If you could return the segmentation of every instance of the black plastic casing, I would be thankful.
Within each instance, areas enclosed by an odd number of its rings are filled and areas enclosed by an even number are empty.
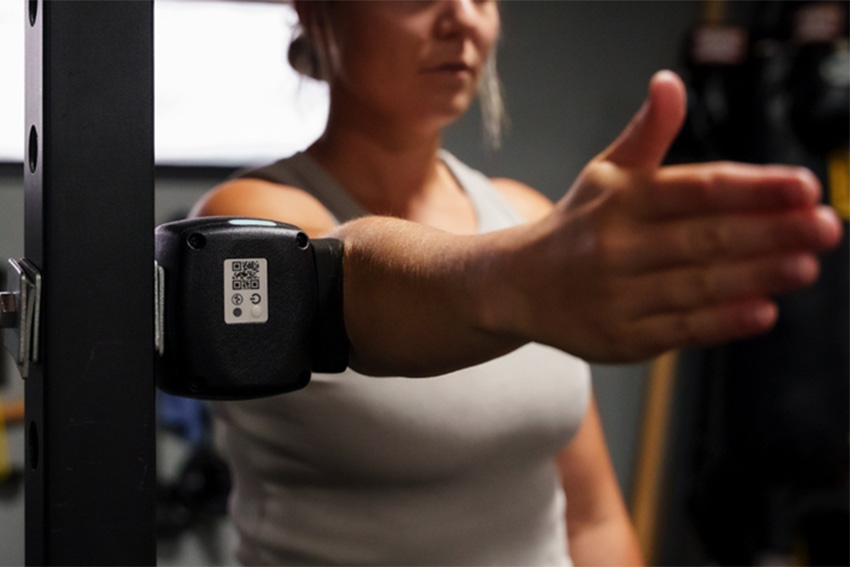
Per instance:
[[[331,271],[317,273],[316,250],[306,234],[295,226],[268,221],[222,217],[205,217],[164,224],[156,228],[156,260],[165,271],[164,352],[158,357],[157,380],[161,390],[175,395],[208,399],[248,399],[284,393],[305,387],[310,381],[311,371],[340,372],[347,366],[347,346],[341,308],[341,242],[316,240],[322,266]],[[224,317],[224,261],[232,258],[266,258],[267,264],[268,319],[265,323],[227,324]],[[327,328],[336,333],[335,347],[327,342]],[[320,279],[325,297],[320,314]]]

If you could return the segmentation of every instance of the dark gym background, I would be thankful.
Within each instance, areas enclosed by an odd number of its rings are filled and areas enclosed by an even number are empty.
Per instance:
[[[656,69],[671,68],[681,72],[693,88],[692,120],[674,152],[674,160],[736,159],[760,162],[783,161],[807,165],[823,178],[828,198],[841,205],[842,159],[846,160],[848,123],[846,2],[658,2],[504,1],[499,64],[512,125],[500,153],[483,149],[479,122],[474,112],[449,132],[445,144],[460,157],[488,173],[521,179],[557,200],[586,162],[613,140],[643,100],[647,80]],[[825,261],[823,282],[816,290],[788,298],[782,303],[783,323],[771,336],[707,351],[681,353],[671,398],[666,450],[658,466],[661,483],[651,563],[669,565],[754,564],[847,564],[848,530],[847,251],[846,245]],[[618,477],[630,504],[636,488],[636,462],[641,452],[649,366],[594,367],[594,384]],[[176,538],[162,539],[159,564],[229,564],[227,524],[219,519],[195,522]],[[228,168],[160,167],[157,176],[157,223],[181,213],[202,193],[231,172]],[[21,257],[23,248],[22,164],[0,163],[0,259]],[[0,565],[23,564],[23,490],[13,475],[0,485]],[[817,4],[842,9],[841,41],[794,38],[802,29],[829,27],[827,15],[809,15],[809,28],[802,26],[798,11]],[[160,467],[164,482],[175,480],[189,455],[189,444],[177,435],[160,433]],[[695,57],[688,40],[696,27],[707,23],[734,27],[712,56]],[[0,393],[6,406],[22,396],[23,386],[9,355],[0,366]],[[6,429],[12,465],[23,466],[23,430],[11,421]],[[2,76],[2,84],[23,78]],[[733,43],[743,37],[740,54]]]

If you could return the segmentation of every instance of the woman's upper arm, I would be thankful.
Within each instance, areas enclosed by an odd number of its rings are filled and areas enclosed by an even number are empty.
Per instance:
[[[591,401],[587,414],[577,434],[556,459],[567,500],[567,525],[571,551],[577,565],[590,564],[642,565],[641,554],[610,458],[595,401]]]
[[[292,224],[302,229],[311,237],[320,237],[337,226],[335,220],[327,210],[317,199],[300,189],[255,179],[238,179],[226,182],[210,191],[197,202],[190,213],[191,217],[208,216],[235,216],[266,219]]]
[[[600,502],[609,503],[620,500],[619,489],[609,455],[595,401],[591,401],[586,415],[579,430],[571,441],[558,456],[558,463],[570,507],[579,517],[575,519],[579,521],[593,521],[596,514],[606,512],[606,506],[599,506]]]

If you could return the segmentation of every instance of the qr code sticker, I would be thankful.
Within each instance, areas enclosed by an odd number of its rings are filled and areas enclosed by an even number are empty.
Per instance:
[[[250,260],[246,261],[234,261],[232,265],[232,290],[255,290],[260,288],[260,281],[259,277],[260,265],[258,261]]]
[[[224,293],[222,299],[224,322],[229,325],[234,324],[249,324],[266,323],[269,319],[268,260],[264,258],[225,258],[223,264],[223,285]]]

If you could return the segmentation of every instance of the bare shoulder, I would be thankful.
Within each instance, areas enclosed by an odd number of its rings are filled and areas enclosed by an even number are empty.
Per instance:
[[[531,222],[538,220],[548,214],[553,209],[553,204],[549,198],[529,186],[515,180],[504,178],[495,178],[491,181],[503,197],[527,220]]]
[[[320,236],[336,227],[334,219],[324,206],[310,194],[296,187],[281,185],[262,180],[246,178],[226,182],[212,189],[199,200],[192,209],[191,216],[237,216],[266,219],[289,223],[297,226],[313,237]]]

